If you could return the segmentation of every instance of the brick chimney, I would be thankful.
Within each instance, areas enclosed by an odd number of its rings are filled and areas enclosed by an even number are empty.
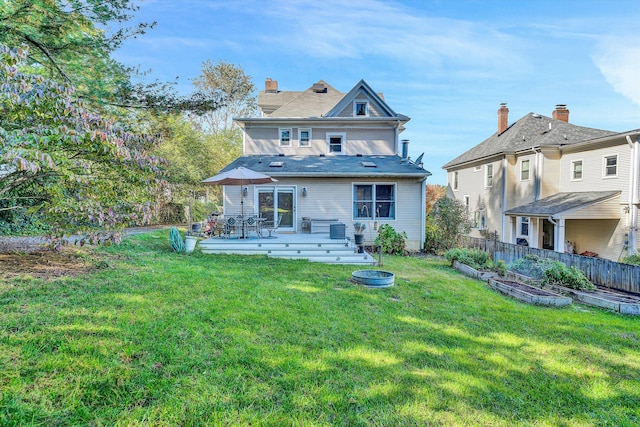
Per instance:
[[[266,78],[265,85],[265,92],[268,93],[277,93],[278,91],[278,82],[270,78]]]
[[[509,110],[506,105],[508,104],[504,103],[501,103],[500,106],[499,110],[497,111],[498,117],[498,134],[500,134],[504,132],[508,127],[508,114]]]
[[[557,104],[555,109],[552,114],[552,118],[563,121],[568,123],[569,121],[569,111],[566,106],[566,104]]]

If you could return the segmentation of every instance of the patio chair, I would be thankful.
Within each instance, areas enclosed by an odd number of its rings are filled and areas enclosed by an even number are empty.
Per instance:
[[[268,221],[264,221],[264,229],[268,231],[268,236],[265,237],[267,238],[276,238],[276,236],[272,236],[272,232],[276,231],[279,227],[282,221],[283,216],[279,215],[278,218],[277,222],[274,220]]]
[[[261,223],[259,220],[258,215],[248,215],[250,216],[246,216],[245,220],[246,238],[250,237],[250,235],[251,231],[255,231],[258,236],[258,237],[262,237],[261,232],[261,226],[260,228]]]

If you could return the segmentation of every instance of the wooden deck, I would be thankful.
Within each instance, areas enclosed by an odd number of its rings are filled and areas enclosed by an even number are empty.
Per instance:
[[[312,262],[339,264],[377,265],[377,260],[368,253],[357,253],[357,247],[348,239],[330,239],[329,234],[280,233],[274,232],[271,238],[265,236],[269,233],[265,233],[261,238],[254,233],[248,238],[239,238],[234,235],[230,238],[216,237],[208,238],[199,242],[199,246],[204,254],[233,254],[250,255],[263,254],[273,258],[306,259]]]

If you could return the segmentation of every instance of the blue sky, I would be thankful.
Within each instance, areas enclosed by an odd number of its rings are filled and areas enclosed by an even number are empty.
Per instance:
[[[304,90],[320,79],[347,93],[361,78],[382,94],[393,109],[412,118],[401,138],[410,139],[410,155],[414,158],[424,152],[425,168],[433,173],[430,183],[446,184],[446,175],[440,166],[495,133],[497,126],[497,110],[502,102],[508,103],[510,124],[530,112],[551,116],[555,104],[568,104],[571,124],[616,131],[640,129],[640,2],[629,0],[482,1],[462,0],[390,1],[374,0],[346,1],[229,0],[225,1],[193,0],[149,0],[142,2],[133,22],[157,21],[156,28],[138,39],[128,41],[114,55],[120,62],[150,70],[149,79],[171,80],[179,76],[181,91],[188,92],[204,61],[224,60],[242,67],[259,90],[264,90],[264,80],[268,77],[278,81],[280,90]]]

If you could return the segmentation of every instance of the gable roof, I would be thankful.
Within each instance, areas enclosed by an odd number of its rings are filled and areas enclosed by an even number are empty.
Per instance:
[[[321,79],[303,92],[260,92],[258,96],[258,104],[264,114],[260,119],[270,121],[281,119],[296,119],[300,118],[309,119],[328,118],[338,120],[398,120],[403,124],[411,119],[406,116],[395,112],[384,100],[383,95],[375,92],[364,80],[360,80],[347,94],[340,92]],[[383,114],[379,117],[340,117],[339,115],[343,110],[351,105],[356,98],[362,92]],[[255,121],[257,118],[236,118],[237,122]]]
[[[341,113],[345,108],[349,107],[360,93],[364,93],[368,99],[375,103],[387,117],[398,117],[398,114],[394,112],[386,102],[362,79],[332,108],[332,109],[325,114],[326,117],[335,117]]]
[[[520,152],[531,148],[569,145],[615,134],[615,132],[579,126],[538,114],[530,113],[517,121],[500,134],[496,132],[489,138],[442,166],[445,169],[497,155]]]
[[[424,178],[430,176],[430,172],[412,162],[395,155],[330,156],[291,156],[269,155],[250,155],[240,157],[224,168],[221,173],[240,166],[275,177],[387,177],[410,178]]]
[[[565,212],[586,207],[590,205],[604,201],[620,194],[620,191],[594,191],[592,192],[570,192],[558,193],[548,197],[526,204],[505,211],[505,215],[518,216],[529,216],[544,217],[553,216]]]

